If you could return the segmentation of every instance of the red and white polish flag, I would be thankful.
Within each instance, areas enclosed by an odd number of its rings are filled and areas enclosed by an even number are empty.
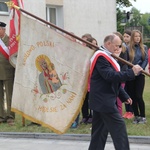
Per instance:
[[[15,67],[16,63],[16,59],[19,45],[20,31],[20,13],[22,13],[18,10],[13,8],[11,8],[10,19],[10,27],[9,42],[9,47],[8,45],[9,53],[9,59],[11,64]],[[12,1],[14,4],[15,5],[20,7],[23,8],[23,0],[12,0]]]

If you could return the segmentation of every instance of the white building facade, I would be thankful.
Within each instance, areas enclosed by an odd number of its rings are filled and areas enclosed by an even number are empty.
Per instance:
[[[100,46],[102,44],[103,40],[106,35],[116,31],[116,0],[63,0],[23,0],[24,4],[24,10],[25,10],[43,19],[51,22],[55,24],[59,27],[69,32],[73,32],[75,35],[80,37],[84,34],[86,33],[90,33],[94,38],[96,38]],[[9,24],[9,8],[7,12],[5,7],[2,3],[7,1],[9,0],[0,0],[0,21],[7,22],[5,23]],[[9,31],[8,27],[10,26],[7,26],[7,32]]]

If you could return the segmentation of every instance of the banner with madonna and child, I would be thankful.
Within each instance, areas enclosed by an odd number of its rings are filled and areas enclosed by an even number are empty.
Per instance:
[[[34,19],[23,14],[21,14],[20,33],[19,52],[18,50],[16,69],[14,85],[12,103],[12,109],[13,111],[21,114],[25,118],[49,128],[56,133],[61,134],[66,132],[80,112],[87,89],[87,84],[89,73],[90,63],[90,59],[94,52],[90,49],[77,42],[71,40],[62,34],[57,32],[46,25]]]

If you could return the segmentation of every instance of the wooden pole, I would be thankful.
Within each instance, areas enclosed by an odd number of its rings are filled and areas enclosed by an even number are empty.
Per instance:
[[[22,126],[25,126],[25,119],[22,115]]]
[[[115,58],[121,62],[131,67],[135,66],[131,63],[119,57],[114,54],[111,54],[111,56]],[[150,74],[144,70],[141,71],[141,72],[146,75],[150,77]]]

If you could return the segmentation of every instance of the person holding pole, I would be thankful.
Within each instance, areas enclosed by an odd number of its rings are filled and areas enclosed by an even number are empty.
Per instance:
[[[10,65],[8,58],[9,60],[9,52],[8,48],[9,38],[7,34],[5,33],[6,29],[6,24],[4,22],[0,22],[0,123],[2,123],[6,122],[11,125],[15,124],[14,123],[15,114],[12,112],[11,111],[11,104],[13,88],[14,76],[15,70],[11,64]],[[5,113],[4,102],[4,96],[6,94],[6,111]],[[5,87],[5,91],[4,89]]]
[[[109,132],[111,136],[116,150],[130,150],[129,145],[127,133],[125,124],[124,120],[120,114],[116,104],[117,102],[117,97],[119,97],[123,103],[124,102],[125,102],[131,105],[132,104],[132,100],[122,87],[121,84],[124,81],[135,79],[135,76],[140,73],[143,69],[139,65],[135,65],[131,68],[126,70],[127,71],[120,71],[120,67],[116,60],[110,55],[113,54],[119,48],[122,42],[120,38],[116,35],[115,34],[111,34],[111,35],[106,36],[104,40],[104,46],[100,46],[100,50],[96,51],[92,58],[91,58],[90,81],[90,92],[89,97],[90,103],[90,107],[93,111],[92,129],[90,145],[89,146],[89,150],[104,150],[107,138]]]

